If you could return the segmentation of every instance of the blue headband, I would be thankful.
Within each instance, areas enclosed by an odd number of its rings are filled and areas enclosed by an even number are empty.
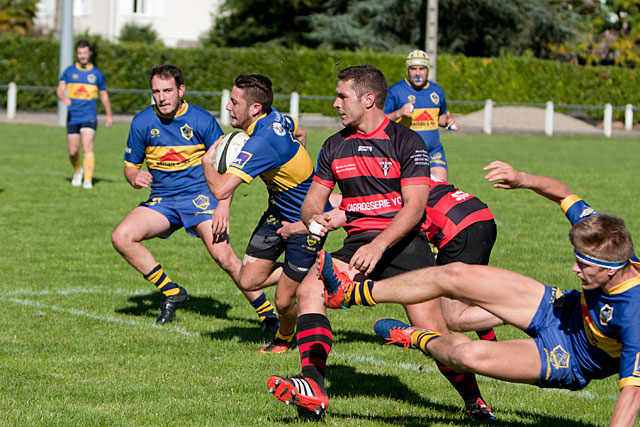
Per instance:
[[[591,257],[581,253],[576,249],[574,247],[574,254],[578,260],[588,264],[607,269],[612,269],[617,270],[623,268],[630,261],[628,260],[613,262],[607,261]]]

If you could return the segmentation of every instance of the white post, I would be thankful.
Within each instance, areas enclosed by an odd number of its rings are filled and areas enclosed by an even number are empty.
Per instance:
[[[17,86],[15,82],[11,82],[8,84],[7,107],[7,119],[14,120],[16,116],[17,94]]]
[[[225,126],[229,126],[230,124],[230,117],[229,113],[226,109],[226,106],[230,100],[230,92],[227,88],[222,91],[221,103],[220,120],[222,125]]]
[[[627,104],[625,108],[625,125],[624,127],[626,131],[628,131],[632,130],[633,126],[633,107],[631,104]]]
[[[612,135],[612,105],[610,104],[606,104],[604,109],[603,128],[604,136],[609,137],[613,136]]]
[[[299,95],[296,91],[291,93],[290,103],[290,107],[289,112],[290,116],[297,120],[299,120]]]
[[[548,137],[553,135],[553,122],[554,110],[554,106],[553,102],[549,101],[546,103],[545,116],[545,133]]]
[[[492,132],[491,124],[492,122],[492,111],[493,103],[490,98],[485,101],[484,112],[484,119],[483,132],[489,136]]]

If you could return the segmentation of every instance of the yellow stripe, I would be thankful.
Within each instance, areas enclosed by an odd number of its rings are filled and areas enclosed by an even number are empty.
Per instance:
[[[159,284],[156,284],[157,288],[160,290],[166,286],[167,284],[171,283],[171,280],[167,277],[166,276],[165,280],[161,281],[163,282]]]
[[[276,338],[289,342],[293,339],[295,332],[292,333],[288,335],[283,335],[280,331],[280,329],[279,328],[276,334]]]
[[[159,117],[166,118],[174,118],[186,114],[189,105],[186,101],[182,101],[183,103],[181,107],[174,116],[166,116],[162,115],[160,111],[157,108],[155,104],[153,108],[155,112]]]
[[[562,210],[565,214],[569,209],[572,206],[577,202],[581,201],[582,199],[578,196],[574,194],[563,198],[560,204],[560,206]]]
[[[629,377],[622,379],[619,381],[619,385],[620,389],[627,386],[640,386],[640,378],[636,377]]]
[[[364,296],[368,304],[368,305],[373,306],[371,305],[376,305],[373,300],[373,299],[372,295],[370,291],[370,287],[368,286],[366,280],[363,284]]]
[[[134,167],[140,169],[142,166],[142,164],[134,164],[130,162],[125,161],[125,167]]]
[[[621,355],[621,349],[622,345],[615,339],[608,337],[602,333],[602,331],[598,328],[596,323],[597,319],[592,319],[588,313],[590,321],[589,323],[586,318],[583,321],[586,335],[590,343],[596,347],[606,352],[610,356],[614,358],[619,358]],[[583,293],[581,296],[581,304],[586,307],[586,301]]]
[[[92,100],[98,98],[99,91],[96,85],[85,83],[67,83],[67,90],[69,98],[73,99],[86,100]]]
[[[313,165],[309,156],[305,148],[299,145],[297,153],[286,163],[278,169],[272,170],[260,175],[271,189],[278,189],[282,191],[288,190],[295,187],[306,180],[310,176],[313,171]]]
[[[263,114],[248,127],[246,133],[251,136],[253,133],[256,125],[259,120],[267,116],[266,112],[265,114]]]
[[[234,175],[238,177],[243,181],[248,184],[250,184],[253,180],[253,178],[249,175],[242,171],[236,168],[230,168],[224,173],[229,173]]]
[[[152,282],[153,283],[155,283],[164,273],[162,269],[161,269],[157,271],[149,276],[148,275],[148,280]]]
[[[618,294],[622,293],[640,284],[640,275],[630,279],[624,282],[617,285],[609,290],[607,293],[611,295]],[[636,267],[637,263],[631,263]]]

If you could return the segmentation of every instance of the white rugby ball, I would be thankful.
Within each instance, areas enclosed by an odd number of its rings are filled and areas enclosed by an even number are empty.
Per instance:
[[[250,137],[244,132],[240,131],[235,131],[223,136],[221,141],[215,149],[212,161],[214,167],[218,173],[223,174],[225,173],[228,167],[236,158],[243,148],[245,144]]]

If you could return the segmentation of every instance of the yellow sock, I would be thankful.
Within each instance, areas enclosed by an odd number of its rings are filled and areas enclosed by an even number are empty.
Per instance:
[[[157,287],[164,295],[169,296],[178,294],[180,290],[176,284],[172,282],[170,278],[168,277],[159,263],[157,263],[153,269],[149,273],[144,275],[144,278],[149,281]]]
[[[81,167],[79,159],[79,153],[76,153],[76,154],[72,156],[72,155],[69,156],[70,160],[71,163],[76,173],[81,171]]]
[[[94,167],[95,161],[94,154],[93,152],[91,153],[84,153],[83,165],[84,171],[84,181],[92,181],[93,171],[94,171]]]
[[[295,331],[290,334],[286,335],[282,334],[280,329],[279,328],[276,334],[276,338],[284,341],[291,342],[293,339],[295,332]]]

